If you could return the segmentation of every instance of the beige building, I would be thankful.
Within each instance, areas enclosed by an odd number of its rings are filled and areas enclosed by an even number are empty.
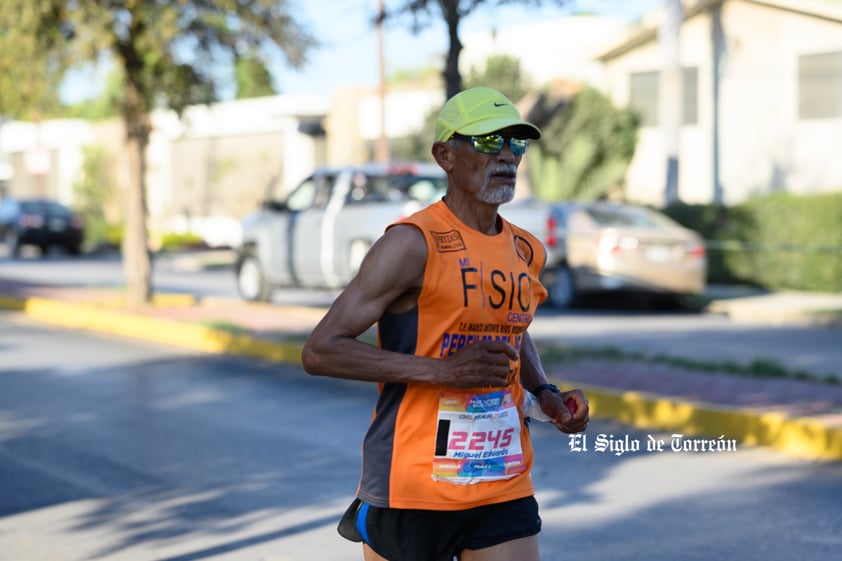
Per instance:
[[[280,197],[315,166],[324,163],[325,143],[324,121],[330,100],[315,97],[271,96],[188,108],[181,120],[172,112],[156,112],[153,116],[154,129],[147,152],[147,187],[152,227],[160,230],[192,230],[216,245],[227,245],[236,240],[239,217],[258,208],[263,199]]]
[[[216,245],[228,245],[237,241],[240,216],[257,208],[266,197],[280,197],[315,167],[326,162],[326,135],[324,127],[331,100],[313,97],[273,96],[189,108],[181,120],[171,111],[155,111],[152,116],[153,129],[146,154],[147,201],[152,235],[174,231],[193,231]],[[119,221],[122,190],[128,185],[128,165],[125,149],[125,128],[117,118],[93,123],[81,120],[54,120],[41,123],[9,122],[0,127],[0,150],[11,171],[3,185],[5,193],[17,196],[43,196],[71,204],[74,199],[74,184],[79,180],[84,160],[84,148],[95,146],[105,150],[109,176],[116,187],[116,200],[107,211],[112,220]]]
[[[806,194],[842,189],[842,158],[838,157],[842,136],[842,1],[830,0],[685,0],[678,44],[683,79],[679,147],[679,197],[686,202],[706,203],[716,201],[732,204],[754,195],[778,191]],[[661,126],[660,72],[665,56],[659,34],[664,15],[661,11],[648,16],[598,56],[604,65],[607,91],[618,105],[635,107],[642,116],[638,147],[627,176],[626,194],[632,200],[658,204],[664,202],[666,175],[666,136]]]

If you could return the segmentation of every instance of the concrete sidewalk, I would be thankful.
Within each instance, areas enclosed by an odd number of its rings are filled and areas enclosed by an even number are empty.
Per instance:
[[[770,293],[757,290],[728,286],[714,286],[708,287],[705,297],[710,301],[707,307],[709,311],[727,315],[732,321],[740,323],[753,323],[780,326],[816,326],[842,328],[842,293],[835,294],[792,291]]]
[[[735,440],[742,445],[768,446],[795,456],[812,459],[842,460],[842,384],[775,378],[752,378],[721,372],[707,372],[647,361],[615,360],[599,357],[547,365],[548,375],[562,387],[581,387],[587,392],[594,417],[608,418],[641,428]],[[159,296],[154,305],[132,312],[125,311],[119,290],[39,286],[0,279],[0,308],[21,311],[36,320],[63,327],[89,329],[207,352],[241,354],[266,360],[300,364],[300,344],[323,314],[325,309],[244,303],[236,300],[175,295]],[[842,317],[842,296],[799,294],[736,294],[731,291],[710,303],[718,313],[737,314],[736,321],[833,325]]]

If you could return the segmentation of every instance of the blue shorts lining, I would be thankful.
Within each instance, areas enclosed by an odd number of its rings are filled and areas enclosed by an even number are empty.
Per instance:
[[[363,502],[358,510],[355,525],[357,530],[365,543],[369,543],[369,539],[366,525],[366,521],[369,508],[370,504]]]

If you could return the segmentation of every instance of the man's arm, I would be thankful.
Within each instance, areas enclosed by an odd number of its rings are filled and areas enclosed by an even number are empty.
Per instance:
[[[515,360],[518,356],[511,346],[502,342],[483,342],[468,346],[444,359],[414,356],[385,350],[356,339],[380,318],[386,310],[395,313],[405,312],[414,307],[422,285],[427,255],[426,243],[422,234],[413,225],[398,225],[390,229],[374,244],[362,263],[358,274],[340,295],[310,335],[301,353],[304,369],[311,374],[366,381],[433,384],[461,388],[490,386],[501,387],[506,385],[510,359]]]
[[[537,397],[544,413],[548,415],[559,430],[568,433],[580,432],[585,429],[589,420],[589,408],[587,400],[581,390],[575,389],[571,391],[556,393],[550,390],[545,390],[538,393]],[[520,353],[520,371],[521,383],[526,391],[531,391],[541,386],[549,383],[543,368],[537,348],[527,332],[522,342]],[[573,410],[568,409],[567,402],[570,402]]]

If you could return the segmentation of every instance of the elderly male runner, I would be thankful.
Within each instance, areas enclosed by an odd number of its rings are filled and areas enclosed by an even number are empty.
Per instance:
[[[363,468],[356,499],[340,522],[339,532],[348,539],[363,542],[364,560],[431,561],[539,561],[537,534],[542,527],[530,474],[534,456],[523,406],[528,391],[536,396],[541,409],[563,433],[584,431],[589,419],[588,403],[580,390],[561,392],[548,382],[527,328],[547,292],[538,279],[547,255],[539,239],[504,220],[496,211],[514,196],[517,169],[531,139],[540,138],[540,129],[523,120],[511,101],[496,90],[475,87],[455,95],[440,109],[431,153],[449,178],[445,198],[388,228],[363,261],[358,274],[336,300],[307,341],[302,352],[303,367],[311,374],[379,383],[379,398],[363,446]],[[378,331],[377,347],[356,339],[376,322]]]

